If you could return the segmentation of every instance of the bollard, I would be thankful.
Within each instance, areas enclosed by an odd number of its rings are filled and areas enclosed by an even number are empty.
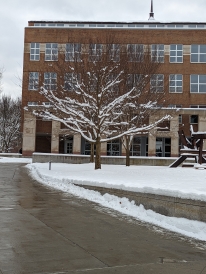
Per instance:
[[[51,161],[49,161],[49,170],[51,170]]]

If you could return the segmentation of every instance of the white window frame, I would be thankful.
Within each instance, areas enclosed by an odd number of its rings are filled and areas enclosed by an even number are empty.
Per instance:
[[[47,90],[56,90],[57,88],[57,73],[53,72],[45,72],[44,75],[44,88]]]
[[[169,92],[172,93],[182,93],[183,91],[183,78],[182,74],[170,74],[169,77]]]
[[[40,59],[40,43],[30,43],[30,61],[39,61]]]
[[[181,44],[171,44],[170,47],[170,63],[183,63],[183,45]]]
[[[191,63],[206,63],[206,44],[199,45],[193,44],[195,45],[191,45],[191,54],[190,59]],[[192,60],[194,58],[197,60]]]
[[[151,57],[153,62],[157,62],[164,63],[164,48],[165,48],[164,44],[152,44],[151,47]]]
[[[164,75],[162,74],[153,74],[152,76],[151,74],[150,83],[150,91],[153,92],[163,92],[164,90]]]
[[[102,44],[90,44],[89,47],[89,61],[100,61],[102,56]]]
[[[142,44],[128,44],[127,47],[127,52],[129,60],[129,61],[134,62],[142,62],[144,57],[144,45]]]
[[[65,49],[65,61],[79,61],[77,62],[81,61],[81,44],[79,43],[67,43]]]
[[[39,86],[39,72],[29,72],[29,84],[28,89],[31,90],[38,90]]]
[[[58,44],[56,43],[46,43],[45,48],[45,61],[58,61]]]
[[[204,74],[199,75],[195,74],[191,74],[193,75],[190,75],[190,93],[196,93],[205,94],[206,92],[206,74],[202,75]]]

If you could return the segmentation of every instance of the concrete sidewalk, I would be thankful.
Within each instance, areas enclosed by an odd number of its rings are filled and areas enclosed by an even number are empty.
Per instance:
[[[0,273],[4,274],[57,273],[61,274],[70,273],[105,274],[116,273],[120,274],[124,273],[131,274],[137,273],[146,274],[174,274],[179,273],[183,274],[194,273],[206,274],[206,243],[199,243],[162,230],[157,231],[149,225],[144,224],[84,200],[79,199],[45,187],[29,178],[25,169],[22,164],[11,164],[0,164]]]

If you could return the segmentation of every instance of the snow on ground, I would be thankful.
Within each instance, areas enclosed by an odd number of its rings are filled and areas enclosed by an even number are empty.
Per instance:
[[[0,156],[0,163],[30,163],[32,162],[32,158],[24,158],[8,157],[4,157]]]
[[[131,167],[112,165],[102,165],[102,170],[94,170],[94,164],[68,164],[52,163],[49,171],[49,163],[36,163],[27,165],[30,171],[31,176],[40,182],[46,185],[91,201],[106,207],[113,209],[142,221],[151,223],[164,228],[202,241],[206,241],[206,223],[197,221],[189,220],[182,218],[169,217],[156,213],[151,210],[145,210],[142,205],[139,206],[135,205],[134,201],[130,202],[127,198],[120,198],[116,196],[108,194],[101,195],[99,192],[85,189],[74,185],[73,183],[85,185],[100,186],[110,188],[114,188],[147,193],[153,193],[185,198],[196,199],[206,201],[206,170],[201,170],[190,168],[175,168],[148,166],[129,166]]]

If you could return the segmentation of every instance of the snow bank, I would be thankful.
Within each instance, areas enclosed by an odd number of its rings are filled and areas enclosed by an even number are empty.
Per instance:
[[[181,218],[169,217],[156,213],[151,210],[147,210],[141,205],[139,206],[135,205],[134,201],[130,202],[127,198],[121,198],[108,194],[101,195],[98,191],[89,190],[73,185],[73,183],[95,185],[140,191],[155,192],[159,194],[165,193],[176,194],[180,196],[190,196],[194,195],[206,201],[206,190],[204,185],[201,180],[206,177],[206,171],[200,171],[193,169],[189,170],[184,168],[170,169],[166,167],[150,167],[134,166],[130,167],[118,166],[103,166],[101,170],[94,170],[93,164],[76,165],[64,164],[52,164],[52,170],[49,170],[49,164],[38,164],[36,163],[27,165],[33,178],[42,183],[48,186],[91,201],[133,217],[144,222],[148,222],[174,232],[206,242],[206,223]],[[180,183],[182,180],[185,185],[184,186]],[[195,194],[191,192],[193,187]]]

